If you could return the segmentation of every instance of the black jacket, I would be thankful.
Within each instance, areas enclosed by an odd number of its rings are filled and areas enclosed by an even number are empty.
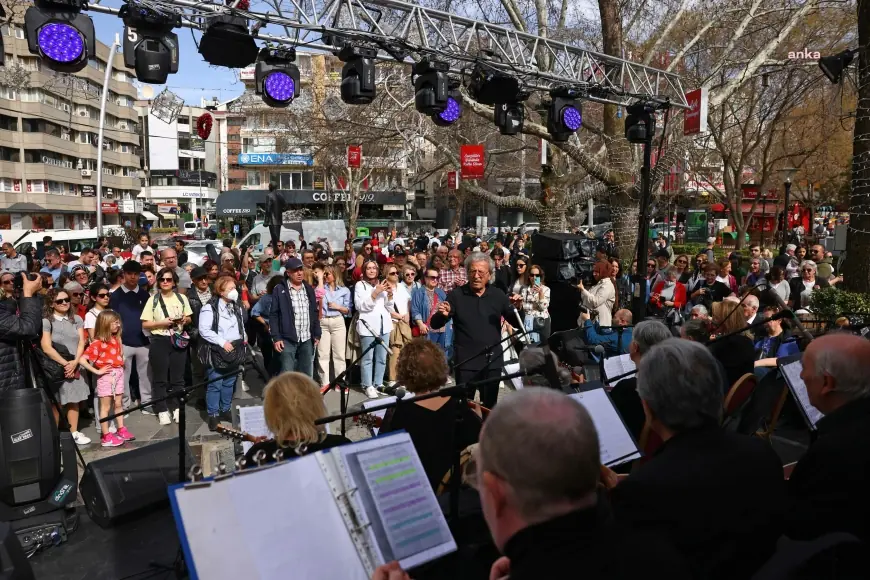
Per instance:
[[[790,293],[789,298],[789,306],[795,310],[801,308],[801,294],[804,290],[803,280],[801,276],[798,276],[790,279],[789,280]],[[820,288],[826,288],[830,286],[828,280],[816,277],[815,284]]]
[[[688,571],[680,556],[665,540],[654,537],[641,538],[618,527],[609,516],[606,506],[600,504],[595,507],[576,511],[520,530],[507,541],[503,551],[510,560],[510,580],[548,580],[567,579],[606,580],[652,578],[665,578],[672,580],[688,578]]]
[[[740,334],[724,338],[708,345],[708,349],[722,366],[726,382],[724,396],[739,378],[746,374],[754,373],[755,352],[753,340],[747,336]]]
[[[785,491],[782,466],[777,455],[766,442],[743,435],[727,432],[714,425],[699,429],[679,433],[664,444],[652,459],[621,482],[610,493],[616,520],[635,529],[666,536],[690,563],[695,578],[735,580],[748,577],[770,556],[781,533]]]
[[[818,422],[818,436],[795,467],[788,482],[789,495],[791,503],[786,520],[786,534],[796,540],[810,539],[829,532],[848,532],[867,542],[870,538],[870,436],[870,399],[864,398],[852,402],[826,416]]]
[[[24,388],[24,370],[19,350],[19,342],[26,340],[31,341],[38,338],[42,329],[42,312],[43,300],[41,296],[22,298],[17,302],[11,299],[0,301],[0,395],[8,389]]]

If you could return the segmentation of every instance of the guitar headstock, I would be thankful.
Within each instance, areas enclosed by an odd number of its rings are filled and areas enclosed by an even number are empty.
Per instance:
[[[255,436],[224,424],[220,424],[216,426],[215,431],[224,436],[230,439],[242,442],[247,442],[256,443],[267,440],[268,438],[264,436]]]
[[[353,422],[365,427],[373,428],[380,428],[382,424],[383,419],[382,418],[372,414],[365,414],[361,415],[353,416]]]

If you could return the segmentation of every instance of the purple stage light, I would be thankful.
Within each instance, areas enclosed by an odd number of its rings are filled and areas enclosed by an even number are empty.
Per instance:
[[[582,119],[580,111],[576,108],[572,106],[569,106],[562,109],[562,122],[570,131],[577,131],[581,127]]]
[[[266,77],[264,85],[264,91],[270,98],[280,102],[287,102],[292,101],[295,91],[295,85],[293,79],[287,74],[283,72],[272,72]]]
[[[84,49],[84,39],[77,29],[65,23],[54,22],[47,24],[38,30],[38,45],[41,52],[44,57],[59,63],[70,63],[80,58]]]
[[[447,107],[439,115],[440,119],[446,123],[450,124],[453,123],[459,119],[461,115],[461,107],[458,101],[452,97],[448,97],[447,102]]]

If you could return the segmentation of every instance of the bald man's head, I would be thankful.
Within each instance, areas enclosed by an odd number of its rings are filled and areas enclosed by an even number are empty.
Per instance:
[[[823,336],[811,341],[802,359],[803,367],[801,376],[806,385],[810,402],[823,413],[827,414],[854,400],[870,397],[870,375],[867,371],[867,360],[870,360],[870,341],[854,335],[834,333]]]
[[[619,309],[614,315],[614,320],[617,326],[627,326],[631,325],[633,320],[631,311],[626,309]]]

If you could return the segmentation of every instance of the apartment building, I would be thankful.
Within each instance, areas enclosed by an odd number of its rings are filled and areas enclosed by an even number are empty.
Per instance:
[[[29,53],[21,23],[15,22],[2,27],[3,45],[7,70],[16,69],[18,74],[4,77],[19,79],[15,85],[0,86],[0,229],[83,229],[96,226],[97,152],[100,98],[109,51],[108,46],[97,41],[97,54],[82,71],[73,75],[58,74],[42,64],[39,58]],[[134,107],[137,90],[133,84],[134,76],[124,66],[122,55],[115,55],[106,107],[102,177],[102,210],[104,225],[135,224],[143,206],[136,201],[140,186],[140,156],[137,112]]]

